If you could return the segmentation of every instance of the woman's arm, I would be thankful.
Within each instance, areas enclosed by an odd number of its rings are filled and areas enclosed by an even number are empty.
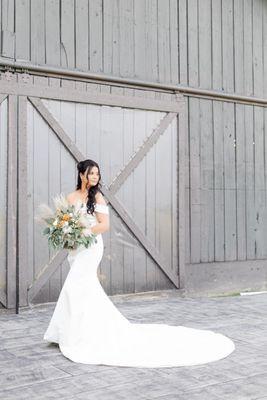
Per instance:
[[[109,214],[105,214],[100,212],[95,211],[96,218],[98,222],[98,223],[90,228],[92,233],[97,234],[102,233],[108,231],[110,226],[109,221]],[[96,203],[104,205],[107,205],[105,200],[103,196],[99,191],[96,195]]]

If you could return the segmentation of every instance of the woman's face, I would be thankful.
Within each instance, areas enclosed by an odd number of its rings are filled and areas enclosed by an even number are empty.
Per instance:
[[[97,167],[95,166],[94,165],[88,175],[88,179],[87,186],[89,187],[94,186],[98,183],[99,179],[99,172]],[[86,171],[85,175],[86,177],[87,172],[89,168],[89,166]]]

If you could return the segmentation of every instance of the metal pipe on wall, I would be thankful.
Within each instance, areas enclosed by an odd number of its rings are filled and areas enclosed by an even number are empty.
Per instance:
[[[217,100],[234,102],[265,107],[267,106],[267,99],[250,96],[240,95],[221,92],[214,90],[194,88],[186,86],[160,83],[133,79],[110,76],[108,75],[82,71],[50,66],[45,65],[45,66],[36,65],[26,62],[20,62],[8,60],[0,56],[0,68],[3,70],[10,70],[14,69],[14,72],[25,72],[33,74],[44,75],[56,77],[84,80],[97,83],[103,82],[103,84],[110,84],[128,86],[138,88],[142,87],[148,90],[156,90],[170,92],[178,92],[191,97],[191,96],[204,98],[212,100]]]

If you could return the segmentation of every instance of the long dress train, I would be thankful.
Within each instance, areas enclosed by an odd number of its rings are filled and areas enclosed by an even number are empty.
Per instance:
[[[45,341],[58,343],[60,350],[64,356],[75,362],[87,364],[98,364],[119,366],[146,367],[154,368],[163,367],[198,365],[222,359],[234,351],[235,345],[231,339],[222,334],[207,330],[198,329],[182,326],[154,323],[134,323],[125,318],[106,294],[98,279],[97,270],[103,255],[103,242],[102,235],[98,234],[96,243],[87,249],[81,245],[77,250],[69,251],[68,258],[70,269],[61,291],[51,319],[43,338]],[[95,211],[109,214],[109,206],[96,203]],[[89,215],[84,204],[84,212],[91,220],[92,226],[97,222],[95,214]]]

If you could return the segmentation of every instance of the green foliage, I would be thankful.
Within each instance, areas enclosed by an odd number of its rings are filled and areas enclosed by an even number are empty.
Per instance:
[[[49,247],[56,249],[77,249],[81,244],[87,248],[91,246],[92,244],[97,243],[96,234],[84,235],[83,230],[86,228],[80,220],[81,216],[80,212],[75,210],[74,206],[70,205],[69,207],[65,207],[60,209],[58,208],[53,218],[43,218],[44,222],[48,225],[42,232],[47,238]]]

